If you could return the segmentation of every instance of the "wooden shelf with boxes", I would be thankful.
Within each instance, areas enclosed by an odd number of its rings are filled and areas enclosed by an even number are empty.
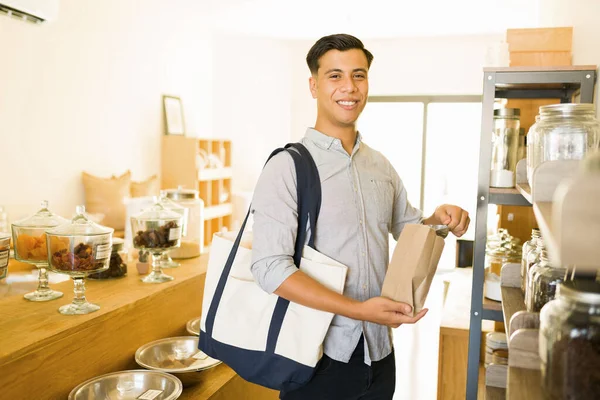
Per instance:
[[[222,139],[209,139],[191,138],[171,135],[163,137],[161,150],[162,154],[161,163],[161,185],[162,189],[180,187],[198,189],[200,197],[204,203],[204,245],[209,246],[212,240],[212,235],[224,229],[231,230],[233,209],[231,200],[232,180],[232,170],[231,141]]]

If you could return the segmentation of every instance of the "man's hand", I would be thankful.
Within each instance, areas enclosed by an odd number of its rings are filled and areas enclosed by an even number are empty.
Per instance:
[[[406,315],[413,310],[408,304],[394,301],[384,297],[375,297],[358,304],[356,311],[356,316],[351,316],[355,319],[372,322],[377,324],[384,325],[394,328],[398,327],[402,324],[413,324],[419,321],[427,313],[428,309],[423,309],[413,317]]]
[[[457,206],[444,204],[437,207],[433,215],[423,221],[423,224],[434,225],[440,224],[447,225],[452,233],[457,237],[463,236],[466,232],[470,223],[470,218],[468,212]]]

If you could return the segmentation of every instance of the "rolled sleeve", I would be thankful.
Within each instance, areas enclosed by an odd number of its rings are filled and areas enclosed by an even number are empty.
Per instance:
[[[252,203],[253,225],[252,265],[251,270],[255,280],[262,289],[268,293],[273,293],[287,278],[298,270],[293,261],[293,257],[297,230],[297,203],[295,166],[292,158],[288,153],[282,152],[273,157],[267,164],[263,170],[256,185]]]

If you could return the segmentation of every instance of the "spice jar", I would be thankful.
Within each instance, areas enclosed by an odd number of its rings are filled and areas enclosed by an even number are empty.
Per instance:
[[[506,335],[504,332],[489,332],[486,336],[486,345],[485,364],[486,368],[489,364],[494,362],[493,356],[495,351],[502,350],[508,350],[508,347]]]
[[[74,280],[74,297],[72,303],[59,308],[59,312],[66,315],[87,314],[99,310],[99,306],[88,302],[85,296],[85,278],[90,274],[100,272],[108,268],[111,253],[113,229],[99,225],[91,221],[85,213],[85,206],[76,206],[76,216],[69,222],[46,231],[48,251],[48,259],[49,267],[55,272],[68,275]]]
[[[492,156],[490,182],[490,187],[495,187],[510,188],[515,186],[516,165],[518,160],[519,132],[520,126],[520,109],[510,108],[502,108],[494,110],[494,128],[492,140]]]
[[[7,233],[0,233],[0,279],[6,278],[8,268],[10,248],[10,235]]]
[[[529,145],[534,146],[531,150],[532,158],[528,164],[528,179],[531,186],[533,170],[543,162],[558,160],[582,160],[588,151],[600,148],[600,122],[596,120],[594,106],[590,104],[554,104],[540,107],[540,120],[536,127],[536,134],[533,141],[529,140]]]
[[[527,311],[534,312],[539,312],[544,305],[555,298],[556,288],[559,283],[563,282],[566,274],[566,268],[552,266],[549,261],[546,249],[544,247],[541,252],[539,263],[532,266],[529,272],[528,289],[525,300]]]
[[[188,210],[186,226],[182,235],[180,247],[175,249],[170,252],[171,257],[177,259],[181,259],[197,257],[203,252],[204,238],[204,205],[203,201],[199,196],[199,192],[196,190],[183,189],[181,186],[176,189],[168,189],[164,191],[167,197],[174,202]]]
[[[600,283],[590,280],[575,280],[559,284],[557,288],[556,299],[543,306],[540,315],[539,352],[541,361],[542,385],[547,398],[552,399],[570,399],[587,400],[597,399],[600,392]]]
[[[528,262],[528,257],[530,252],[538,248],[538,241],[541,237],[539,229],[533,228],[532,231],[532,235],[530,240],[524,243],[522,248],[521,271],[520,273],[521,277],[521,289],[524,294],[527,280],[527,273],[535,261],[536,259],[535,255],[532,256],[532,260]]]
[[[109,269],[89,275],[88,278],[96,280],[101,280],[119,278],[125,276],[127,273],[127,265],[123,258],[127,259],[127,253],[124,249],[124,240],[120,238],[112,238],[112,247],[109,265]]]

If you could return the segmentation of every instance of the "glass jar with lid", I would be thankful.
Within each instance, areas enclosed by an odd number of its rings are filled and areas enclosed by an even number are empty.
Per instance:
[[[540,257],[540,261],[532,266],[529,273],[528,289],[525,300],[527,311],[532,312],[539,312],[544,305],[555,298],[556,290],[557,285],[564,281],[567,272],[565,268],[552,266],[549,261],[546,249],[543,247]]]
[[[537,156],[536,152],[538,149],[536,145],[538,141],[537,136],[537,127],[539,123],[540,119],[540,115],[536,115],[534,124],[530,127],[527,133],[526,138],[526,164],[527,176],[528,182],[532,183],[533,163]]]
[[[132,230],[134,234],[133,244],[136,249],[145,251],[152,255],[152,272],[141,280],[145,283],[161,283],[173,280],[173,277],[163,273],[159,261],[162,254],[180,246],[183,221],[183,217],[179,214],[173,211],[167,209],[159,202],[157,197],[155,197],[155,204],[147,209],[136,215],[131,218]]]
[[[557,288],[556,299],[543,306],[540,315],[539,352],[541,361],[542,385],[547,398],[552,399],[568,399],[589,400],[598,398],[600,391],[600,283],[593,280],[577,280],[560,283]]]
[[[535,263],[537,256],[541,250],[537,240],[542,238],[539,229],[533,227],[531,239],[529,241],[525,242],[522,248],[521,271],[521,289],[523,293],[525,293],[527,278],[527,273],[532,265]],[[536,254],[533,254],[531,260],[528,260],[529,254],[532,250],[537,250]]]
[[[177,259],[181,259],[197,257],[203,252],[204,240],[204,204],[197,190],[184,189],[180,186],[176,189],[168,189],[163,191],[168,198],[188,210],[187,222],[183,234],[180,247],[175,249],[170,252],[171,257]]]
[[[491,187],[511,188],[515,186],[516,165],[518,160],[519,134],[520,126],[520,109],[512,108],[503,108],[494,110],[494,129],[492,139],[492,154],[490,182]]]
[[[532,159],[528,166],[528,179],[531,186],[532,183],[533,170],[543,162],[558,160],[580,160],[584,158],[587,152],[600,147],[600,123],[595,117],[595,110],[593,104],[554,104],[540,107],[540,119],[537,125],[534,140],[528,142],[533,147],[531,151]]]
[[[50,229],[46,231],[47,238],[48,260],[50,268],[55,272],[68,275],[74,280],[74,297],[72,303],[59,308],[59,312],[66,315],[87,314],[99,310],[99,306],[88,302],[85,296],[85,279],[88,275],[108,269],[111,254],[113,229],[97,224],[90,220],[86,214],[84,206],[76,206],[76,216],[69,222]]]
[[[25,294],[24,298],[30,301],[48,301],[62,297],[63,293],[50,288],[48,284],[48,251],[46,230],[63,224],[69,221],[55,214],[48,209],[48,201],[45,200],[41,202],[41,208],[34,215],[20,220],[12,224],[12,231],[15,260],[33,265],[39,269],[38,288],[33,292]],[[57,244],[58,247],[52,247],[50,251],[59,251],[64,246]]]
[[[161,189],[158,202],[164,207],[169,210],[175,212],[179,214],[183,217],[182,226],[182,241],[181,246],[183,246],[183,241],[186,234],[189,216],[189,210],[176,202],[167,197],[167,192]],[[181,266],[178,262],[172,260],[173,252],[178,251],[179,247],[168,252],[164,252],[160,257],[159,261],[161,268],[173,268]]]
[[[6,278],[8,268],[10,248],[10,236],[8,233],[4,233],[0,232],[0,279]]]

